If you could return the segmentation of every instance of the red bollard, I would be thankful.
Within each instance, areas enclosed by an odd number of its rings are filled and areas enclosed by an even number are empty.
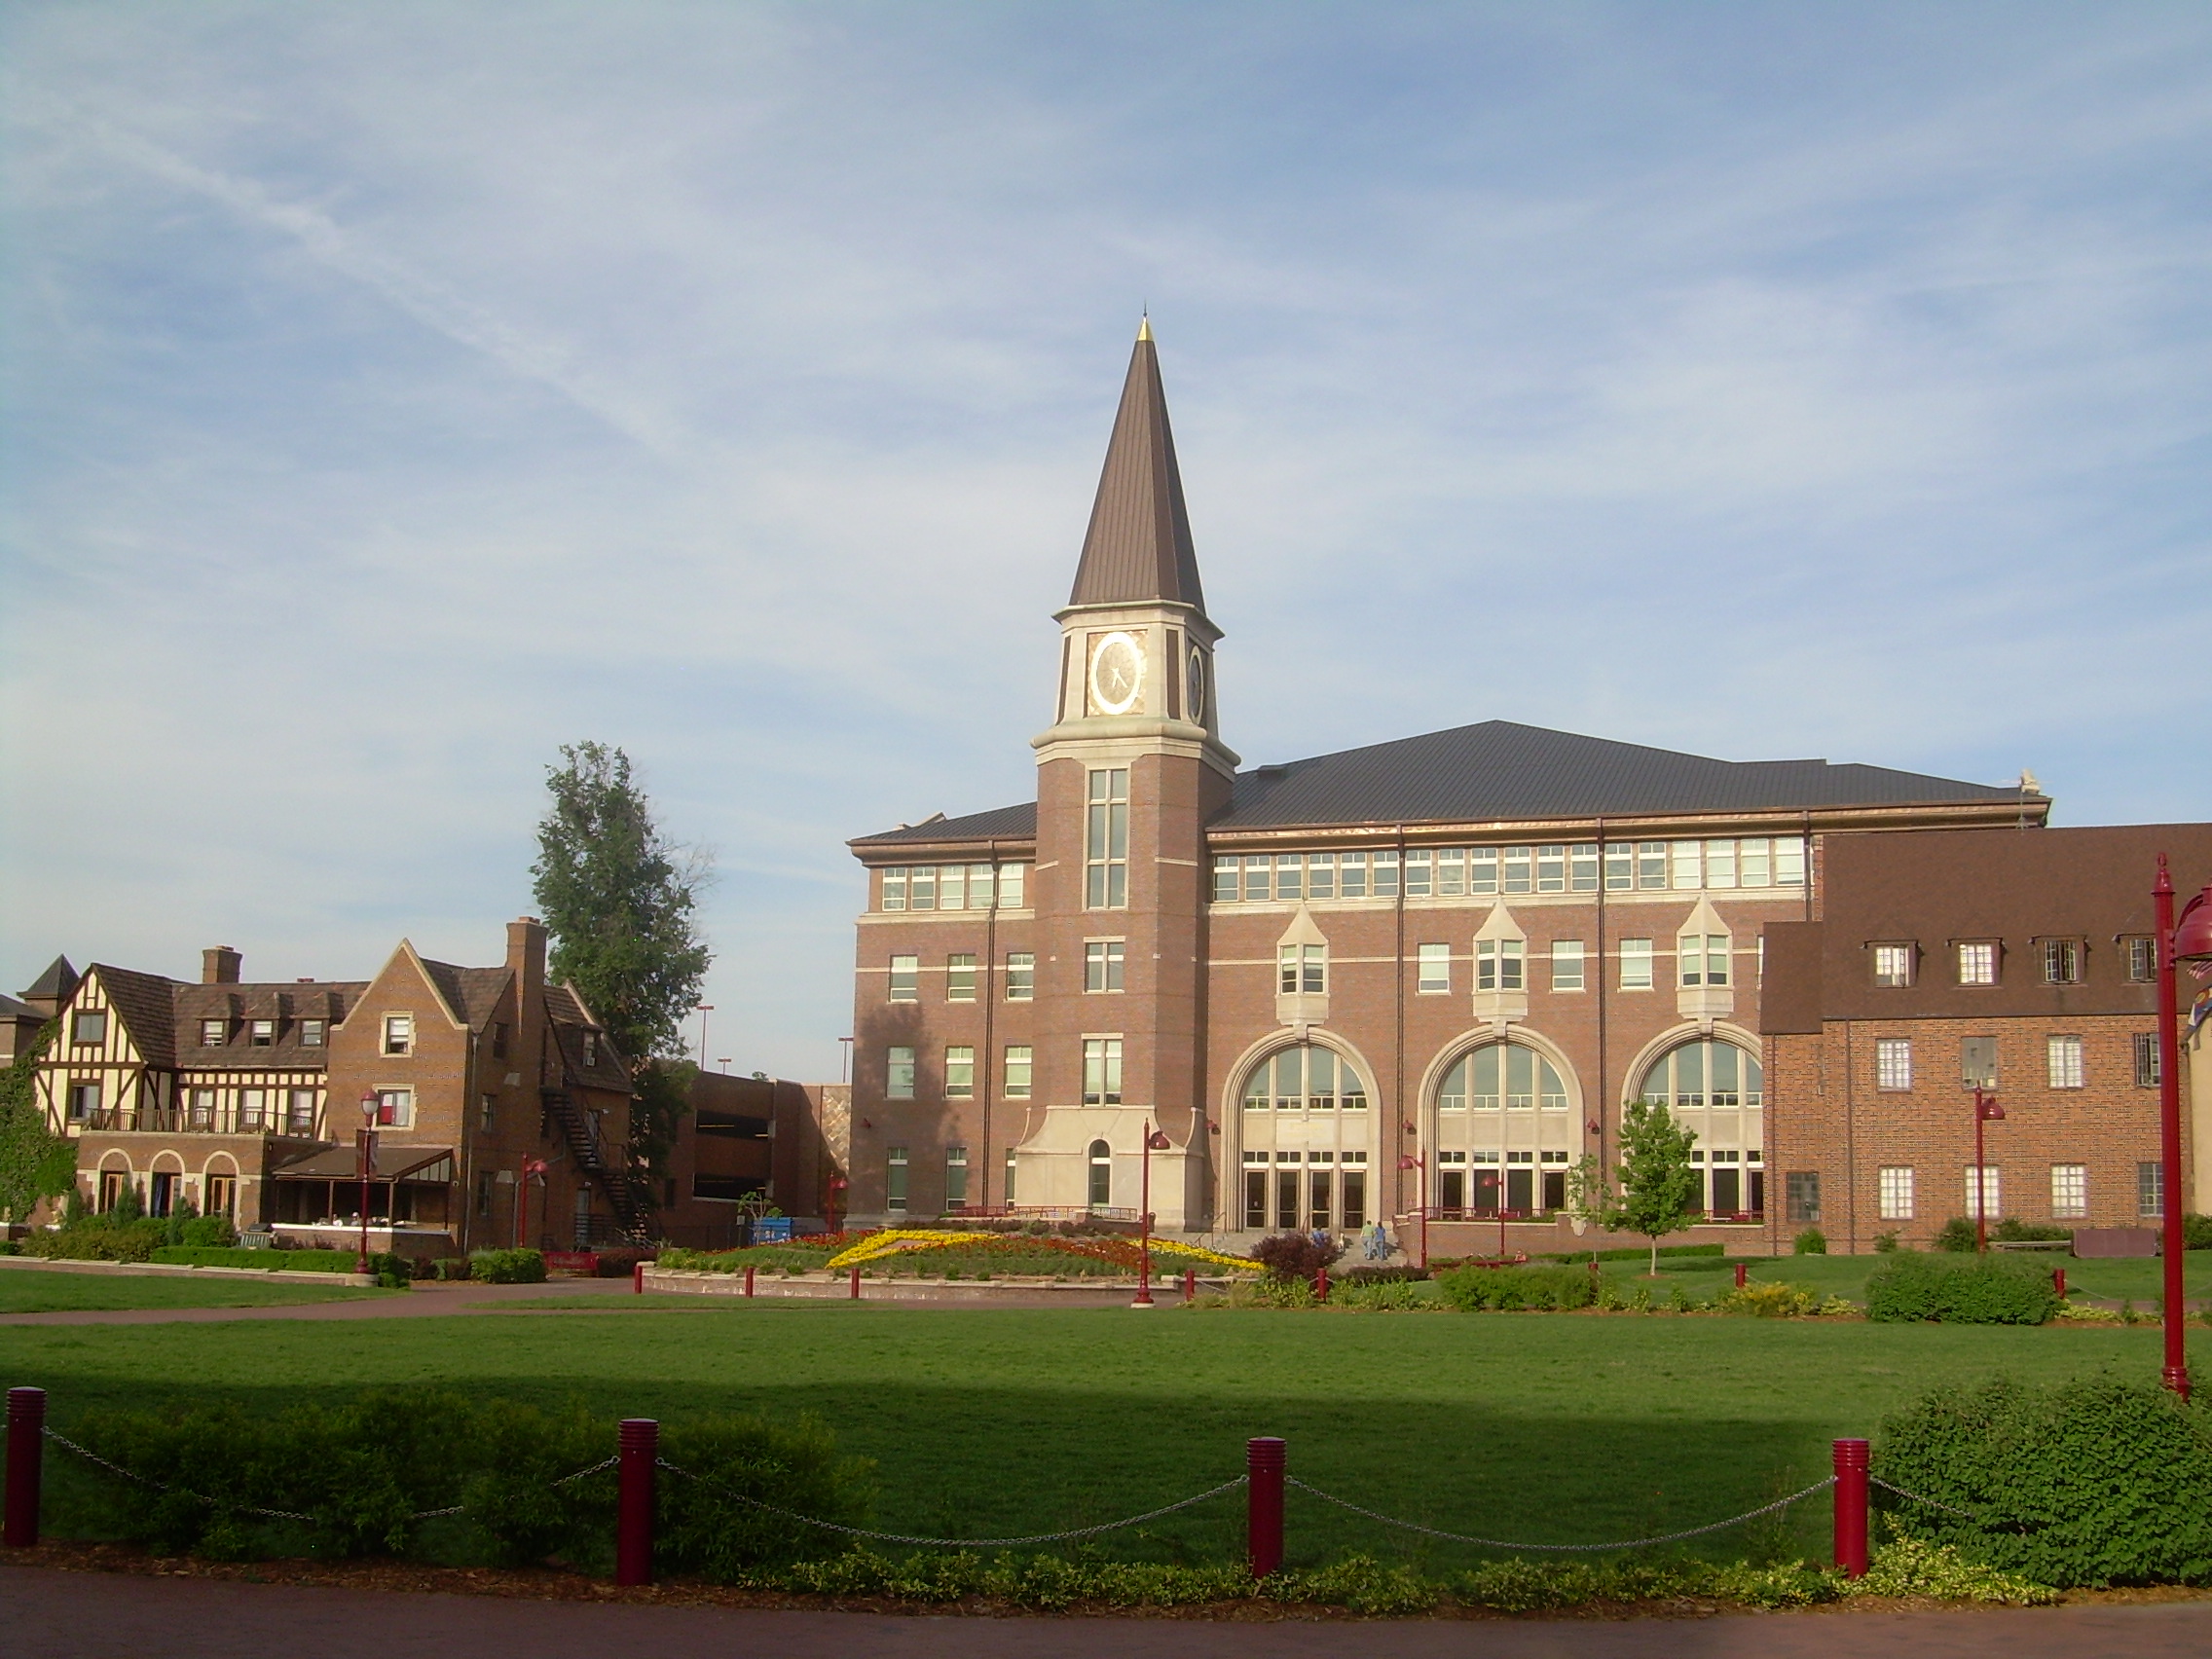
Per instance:
[[[1748,1264],[1742,1261],[1734,1263],[1734,1277],[1735,1289],[1746,1289],[1748,1277]]]
[[[753,1265],[748,1265],[744,1271],[743,1295],[748,1298],[753,1298],[756,1294],[756,1268]]]
[[[1284,1510],[1284,1485],[1287,1463],[1287,1443],[1280,1438],[1257,1437],[1247,1440],[1248,1565],[1253,1577],[1265,1578],[1280,1567],[1283,1553]]]
[[[616,1584],[623,1586],[651,1584],[657,1449],[657,1421],[653,1419],[622,1419],[619,1425],[617,1541]]]
[[[633,1293],[639,1295],[645,1294],[645,1275],[646,1264],[642,1260],[634,1264],[633,1271]]]
[[[46,1393],[41,1387],[19,1386],[8,1390],[7,1417],[7,1448],[4,1532],[0,1532],[0,1541],[13,1548],[34,1548],[39,1540],[41,1482]]]
[[[1314,1289],[1316,1302],[1326,1304],[1330,1287],[1326,1265],[1317,1268]]]
[[[1187,1269],[1183,1276],[1183,1300],[1187,1305],[1195,1300],[1197,1284],[1197,1275],[1194,1269]]]
[[[2052,1269],[2053,1291],[2056,1297],[2064,1299],[2068,1296],[2066,1270],[2062,1267]]]
[[[1838,1439],[1833,1442],[1834,1502],[1834,1557],[1836,1566],[1853,1579],[1865,1576],[1868,1566],[1868,1506],[1869,1442],[1862,1439]]]
[[[857,1265],[850,1269],[849,1287],[849,1293],[850,1299],[857,1300],[861,1299],[861,1267]]]

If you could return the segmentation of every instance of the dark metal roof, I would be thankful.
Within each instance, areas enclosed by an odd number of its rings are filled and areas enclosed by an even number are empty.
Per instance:
[[[1734,762],[1503,721],[1488,721],[1237,774],[1229,810],[1209,822],[1208,830],[1369,825],[1540,822],[1591,818],[2018,801],[2039,808],[2048,803],[2038,793],[1865,765],[1814,759]],[[1034,837],[1037,809],[1033,801],[863,837],[853,847]]]
[[[23,996],[35,998],[53,998],[57,1004],[69,1000],[81,978],[64,955],[58,955],[33,984],[24,988]]]
[[[1073,606],[1164,600],[1189,604],[1203,612],[1202,593],[1156,350],[1147,323],[1141,330],[1132,353],[1069,605]]]
[[[1542,821],[1596,817],[1968,802],[2022,798],[2017,791],[1857,764],[1833,764],[1822,759],[1733,762],[1502,721],[1488,721],[1237,774],[1231,808],[1208,826],[1213,830],[1368,824]]]
[[[1036,804],[1032,801],[950,819],[940,816],[927,822],[855,839],[851,846],[895,845],[902,842],[930,843],[944,840],[1033,840],[1036,830]]]
[[[430,1165],[453,1157],[452,1147],[391,1144],[380,1133],[374,1141],[369,1173],[373,1180],[402,1180],[419,1175]],[[355,1180],[359,1175],[356,1145],[349,1143],[320,1149],[279,1165],[272,1171],[273,1178],[279,1180]]]

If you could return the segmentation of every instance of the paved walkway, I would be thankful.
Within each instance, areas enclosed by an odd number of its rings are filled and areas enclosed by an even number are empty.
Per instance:
[[[262,1659],[294,1652],[329,1659],[474,1659],[491,1652],[524,1652],[535,1659],[596,1659],[644,1650],[658,1659],[729,1659],[730,1654],[766,1653],[789,1659],[1861,1659],[1872,1652],[1930,1659],[2199,1659],[2212,1650],[2212,1603],[1900,1613],[1802,1613],[1610,1622],[1552,1620],[1347,1622],[1333,1619],[1240,1622],[1160,1619],[1004,1619],[592,1604],[0,1567],[0,1616],[9,1659],[110,1659],[125,1653],[174,1653],[189,1659]]]

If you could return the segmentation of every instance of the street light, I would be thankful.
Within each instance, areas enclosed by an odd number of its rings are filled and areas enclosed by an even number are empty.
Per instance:
[[[370,1178],[374,1153],[374,1127],[378,1120],[381,1102],[375,1090],[366,1088],[359,1101],[364,1125],[357,1131],[356,1152],[358,1181],[359,1232],[356,1272],[365,1276],[371,1272],[368,1237],[370,1199]]]
[[[2165,854],[2159,854],[2154,895],[2157,935],[2162,1194],[2164,1385],[2186,1400],[2190,1393],[2184,1331],[2184,1243],[2182,1213],[2181,1124],[2179,1074],[2179,1007],[2177,963],[2187,961],[2194,977],[2212,977],[2212,883],[2189,901],[2176,925],[2173,887]]]
[[[1140,1283],[1131,1307],[1150,1308],[1156,1306],[1150,1291],[1150,1238],[1153,1219],[1149,1199],[1149,1162],[1151,1152],[1170,1150],[1171,1143],[1166,1135],[1148,1122],[1145,1128],[1140,1162]]]
[[[707,1050],[708,1016],[714,1010],[714,1005],[695,1005],[694,1011],[701,1014],[701,1033],[699,1041],[699,1063],[702,1070],[707,1062]]]
[[[1398,1165],[1400,1170],[1417,1169],[1420,1172],[1419,1179],[1419,1265],[1424,1271],[1428,1264],[1427,1223],[1428,1213],[1425,1161],[1421,1157],[1401,1154]]]
[[[1984,1154],[1984,1124],[2004,1121],[2006,1115],[1996,1096],[1986,1093],[1982,1086],[1976,1085],[1973,1090],[1976,1147],[1975,1168],[1976,1182],[1974,1209],[1976,1221],[1976,1248],[1978,1254],[1987,1254],[1986,1230],[1987,1189]]]

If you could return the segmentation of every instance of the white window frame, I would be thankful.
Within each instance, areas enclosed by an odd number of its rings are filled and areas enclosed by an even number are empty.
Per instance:
[[[1913,1087],[1913,1060],[1911,1040],[1904,1038],[1878,1038],[1875,1043],[1876,1072],[1876,1087],[1879,1091],[1899,1092],[1909,1091]]]
[[[1035,957],[1033,952],[1008,952],[1006,959],[1006,1000],[1010,1002],[1023,1002],[1035,1000]]]
[[[1577,940],[1554,940],[1551,946],[1551,989],[1556,993],[1580,993],[1586,989],[1586,957],[1584,941]]]
[[[1982,1190],[1979,1200],[1975,1191],[1977,1166],[1971,1163],[1965,1166],[1963,1181],[1968,1219],[1972,1220],[1986,1213],[1991,1218],[2001,1217],[2003,1210],[2001,1166],[1992,1162],[1978,1167],[1983,1177]],[[1983,1199],[1987,1204],[1986,1212],[1981,1206]]]
[[[1623,991],[1648,991],[1655,988],[1655,961],[1654,940],[1649,939],[1624,939],[1619,941],[1619,989]]]
[[[415,1044],[415,1016],[409,1012],[387,1013],[382,1014],[380,1020],[380,1057],[405,1057],[413,1054]]]
[[[1090,768],[1088,773],[1086,810],[1086,909],[1124,909],[1127,905],[1129,814],[1130,810],[1129,768]]]
[[[896,1003],[919,1002],[920,958],[918,954],[895,953],[890,955],[888,964],[886,1001]]]
[[[1998,945],[1993,941],[1960,941],[1954,947],[1956,981],[1961,986],[1982,987],[1995,986],[1998,982]]]
[[[948,1045],[944,1051],[944,1095],[947,1100],[972,1099],[975,1094],[975,1050],[973,1045]]]
[[[2053,1089],[2077,1090],[2085,1087],[2084,1041],[2078,1035],[2053,1034],[2046,1037],[2046,1085]]]
[[[1417,994],[1425,995],[1449,994],[1451,989],[1451,947],[1449,943],[1423,942],[1417,946]]]
[[[2057,1220],[2082,1220],[2089,1216],[2086,1165],[2076,1163],[2054,1163],[2050,1168],[2051,1216]]]
[[[1325,994],[1327,986],[1326,948],[1323,944],[1283,944],[1278,946],[1278,993],[1283,994]]]
[[[1083,1038],[1083,1104],[1089,1106],[1117,1106],[1123,1104],[1123,1039],[1119,1035]]]
[[[948,953],[946,965],[946,1001],[957,1003],[972,1003],[977,1001],[977,962],[975,953],[969,952]]]
[[[916,1050],[909,1046],[888,1046],[886,1050],[885,1078],[885,1099],[913,1099],[917,1097]]]
[[[1915,1218],[1915,1173],[1912,1166],[1881,1166],[1878,1171],[1878,1219],[1886,1221],[1909,1221]]]
[[[1525,990],[1527,981],[1525,940],[1500,939],[1475,941],[1475,988],[1477,992],[1515,992]]]
[[[1908,943],[1878,943],[1873,946],[1872,982],[1878,988],[1909,988],[1913,982],[1915,948]]]
[[[1026,1100],[1033,1096],[1033,1047],[1025,1045],[1006,1045],[1004,1051],[1003,1070],[1004,1079],[1003,1095],[1010,1100]]]
[[[1087,994],[1120,993],[1125,987],[1125,940],[1120,939],[1085,940],[1085,990]]]

